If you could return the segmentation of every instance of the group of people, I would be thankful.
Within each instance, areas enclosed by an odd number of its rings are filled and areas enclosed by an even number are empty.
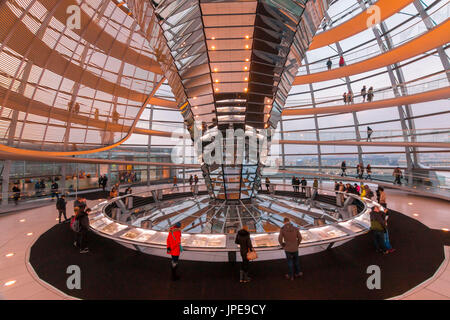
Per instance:
[[[339,59],[339,67],[344,67],[345,65],[345,61],[343,56],[341,55]],[[332,69],[332,66],[333,62],[332,64],[331,58],[329,58],[326,63],[327,69],[330,70]]]
[[[373,100],[374,95],[373,91],[373,87],[370,87],[368,91],[364,85],[361,91],[361,97],[363,98],[363,102],[366,102],[366,96],[368,102],[372,102]],[[354,101],[354,95],[352,91],[351,90],[347,93],[346,91],[343,95],[343,100],[344,104],[352,104]]]
[[[286,279],[293,280],[303,275],[300,268],[298,248],[302,240],[302,237],[298,227],[294,226],[287,217],[284,220],[284,224],[280,231],[278,239],[280,246],[284,249],[287,261],[288,269],[288,273],[284,275]],[[242,229],[238,231],[234,242],[239,245],[239,250],[242,260],[240,268],[240,275],[239,279],[240,283],[246,283],[251,281],[249,274],[249,262],[256,257],[254,248],[252,244],[249,231],[247,226],[243,225]],[[166,240],[167,252],[171,257],[171,279],[174,281],[181,279],[177,273],[179,258],[183,250],[181,243],[181,235],[182,225],[178,222],[170,228]]]
[[[376,251],[380,253],[387,254],[391,253],[395,251],[390,242],[388,230],[389,209],[385,206],[382,208],[378,206],[374,206],[370,214],[370,221],[371,223],[370,228],[372,235],[374,244]]]
[[[364,168],[363,162],[356,165],[356,178],[360,179],[372,179],[371,175],[372,173],[372,169],[370,164],[367,164],[366,168]],[[344,159],[341,164],[341,177],[347,176],[347,172],[346,174],[347,168],[346,162]],[[364,172],[366,170],[367,174],[368,175],[364,178]]]
[[[124,171],[119,173],[119,181],[122,183],[130,183],[135,182],[137,181],[137,177],[135,172],[133,171]]]
[[[56,208],[58,212],[59,224],[69,222],[70,220],[70,227],[74,234],[74,240],[73,245],[78,248],[80,253],[85,253],[89,252],[87,244],[87,236],[89,229],[89,220],[88,215],[91,209],[87,207],[86,199],[80,196],[78,196],[73,205],[74,207],[74,213],[69,219],[67,216],[66,209],[67,203],[65,195],[61,195],[57,200],[56,204]],[[62,217],[64,217],[64,221],[60,221]]]
[[[301,180],[298,177],[292,176],[292,180],[291,181],[294,192],[300,192],[300,186],[302,191],[301,192],[305,193],[306,192],[306,188],[308,184],[306,179],[303,176]],[[319,185],[319,183],[317,179],[314,179],[313,182],[313,189],[318,189]]]
[[[108,179],[107,175],[105,173],[104,175],[100,175],[98,179],[98,181],[99,187],[100,187],[105,191],[107,185]]]

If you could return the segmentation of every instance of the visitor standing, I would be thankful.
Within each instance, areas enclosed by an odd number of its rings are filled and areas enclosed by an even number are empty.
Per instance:
[[[348,100],[347,94],[346,91],[343,95],[343,100],[344,104],[347,104]]]
[[[243,225],[242,229],[238,231],[235,241],[240,247],[240,251],[242,262],[240,272],[240,282],[243,283],[251,281],[251,279],[248,274],[249,272],[249,261],[247,256],[249,252],[255,251],[251,243],[250,234],[248,231],[248,227],[245,225]]]
[[[367,98],[369,103],[370,102],[373,100],[374,96],[373,87],[370,87],[368,91]]]
[[[366,86],[364,85],[361,91],[361,95],[363,99],[363,103],[364,102],[366,101],[367,91]]]
[[[21,189],[17,186],[19,185],[14,185],[13,190],[12,188],[13,193],[13,197],[15,205],[18,205],[18,202],[20,198]]]
[[[393,173],[394,179],[394,184],[398,184],[401,185],[402,173],[401,169],[398,167],[396,169],[395,168]]]
[[[57,182],[55,181],[54,181],[51,186],[51,196],[53,201],[55,196],[58,198],[58,192],[59,186]]]
[[[366,168],[366,170],[367,174],[366,179],[370,179],[370,180],[372,179],[371,175],[372,171],[371,166],[369,163]]]
[[[378,206],[374,206],[370,214],[370,218],[371,224],[370,229],[373,237],[373,241],[377,252],[382,253],[387,253],[387,249],[385,245],[384,236],[386,229],[386,225],[385,220]]]
[[[353,104],[353,100],[354,96],[352,91],[350,90],[347,95],[347,100],[349,104]]]
[[[347,170],[346,165],[346,161],[342,161],[341,166],[341,177],[346,176],[346,168]]]
[[[179,280],[180,277],[177,275],[177,271],[178,267],[179,257],[183,249],[181,243],[181,223],[177,222],[174,226],[170,227],[166,242],[167,246],[167,254],[171,254],[171,280],[174,281]]]
[[[373,132],[373,131],[368,125],[367,130],[367,142],[372,141],[371,136]]]
[[[345,66],[345,61],[343,56],[341,54],[339,62],[339,66],[341,67]]]
[[[385,208],[387,208],[387,201],[386,194],[383,187],[380,186],[378,189],[379,191],[379,195],[378,200],[379,204],[383,206]]]
[[[386,228],[384,234],[384,241],[386,249],[387,249],[387,253],[391,253],[395,251],[390,242],[389,234],[388,229],[388,221],[390,214],[389,215],[389,211],[386,207],[382,213],[382,215],[385,221]]]
[[[330,58],[329,58],[326,64],[327,65],[327,69],[330,70],[331,70],[332,66],[332,62]]]
[[[302,187],[300,188],[302,188],[302,192],[305,193],[306,193],[307,180],[303,177],[302,176],[301,183],[300,181]]]
[[[102,181],[102,186],[104,192],[105,190],[108,182],[108,178],[106,174],[104,174]]]
[[[81,254],[89,252],[87,244],[89,227],[89,222],[88,213],[91,211],[88,209],[78,207],[74,207],[74,217],[72,218],[71,225],[72,230],[75,232],[75,239],[74,246],[79,248]]]
[[[56,206],[59,216],[59,223],[61,223],[61,217],[63,214],[64,218],[64,222],[68,220],[67,216],[66,215],[66,207],[67,201],[66,203],[65,195],[63,195],[57,199]]]
[[[270,181],[269,177],[266,177],[265,179],[265,183],[267,191],[269,191],[271,181],[270,183]]]
[[[284,224],[280,231],[279,235],[278,240],[280,244],[284,250],[286,255],[288,266],[288,274],[285,275],[286,279],[291,280],[295,280],[293,279],[299,277],[304,274],[300,270],[300,265],[299,261],[298,248],[302,240],[302,237],[298,228],[291,224],[289,218],[285,217],[283,222]]]

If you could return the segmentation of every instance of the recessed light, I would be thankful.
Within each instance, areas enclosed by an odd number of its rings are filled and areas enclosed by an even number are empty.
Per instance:
[[[220,90],[217,88],[215,88],[216,93],[218,91]]]
[[[248,67],[246,66],[245,65],[244,70],[248,70]]]
[[[448,232],[450,230],[447,228],[442,228],[442,230]]]
[[[217,79],[214,81],[217,83],[219,83],[219,80]]]
[[[25,219],[21,219],[21,220],[18,221],[20,222],[25,222],[26,220]]]
[[[420,215],[416,213],[412,215],[416,217]]]
[[[214,68],[214,72],[217,72],[218,70],[218,68]]]
[[[246,58],[245,61],[248,62],[249,60],[249,58]]]
[[[11,280],[7,282],[3,285],[6,286],[10,286],[16,283],[16,280]]]
[[[215,40],[215,37],[210,38],[213,40]]]
[[[249,45],[245,45],[245,48],[248,49],[249,47]]]
[[[248,81],[248,78],[246,77],[243,79],[246,81]]]
[[[214,50],[215,50],[215,46],[212,46],[211,49]]]
[[[16,254],[12,253],[7,253],[9,254],[4,255],[9,258],[10,257],[14,256]]]
[[[248,90],[248,88],[244,88],[244,92],[247,92]]]
[[[413,203],[411,202],[409,202],[408,205],[413,205]]]
[[[247,35],[244,37],[247,39],[249,39],[249,36]]]
[[[26,236],[29,236],[34,235],[32,234],[34,233],[30,232],[26,234],[28,235]]]

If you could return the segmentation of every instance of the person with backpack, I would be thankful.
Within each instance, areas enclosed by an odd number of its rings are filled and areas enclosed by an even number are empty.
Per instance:
[[[85,199],[80,195],[78,195],[76,200],[74,201],[73,208],[78,207],[82,210],[84,210],[85,209],[87,205],[86,203],[86,199]]]
[[[87,245],[87,236],[89,229],[89,222],[88,213],[90,212],[90,208],[85,210],[78,207],[74,207],[74,215],[72,218],[70,226],[75,233],[75,239],[74,246],[79,248],[81,254],[89,252]]]
[[[238,231],[237,235],[235,239],[235,243],[239,245],[242,262],[240,270],[240,283],[246,283],[252,281],[248,274],[249,270],[249,263],[248,254],[254,251],[254,249],[251,241],[250,234],[248,230],[248,226],[243,225],[242,229]]]
[[[302,237],[298,228],[291,224],[289,218],[285,217],[283,222],[284,224],[280,231],[279,235],[278,240],[280,244],[285,251],[286,256],[288,265],[288,274],[285,275],[286,279],[291,280],[298,277],[302,276],[303,274],[300,270],[298,248],[302,240]]]
[[[66,205],[67,203],[65,199],[65,195],[63,195],[57,199],[56,206],[57,209],[59,214],[59,223],[61,223],[61,216],[64,215],[64,222],[68,220],[67,216],[66,215]]]
[[[371,224],[370,229],[373,237],[373,241],[377,252],[387,254],[387,249],[385,245],[384,234],[386,230],[386,226],[385,219],[380,211],[380,207],[376,206],[375,205],[370,213],[370,218]]]
[[[183,250],[181,243],[181,223],[177,222],[175,225],[170,227],[168,235],[166,240],[167,248],[167,254],[171,254],[171,280],[174,281],[181,279],[177,274],[178,263],[180,254]]]

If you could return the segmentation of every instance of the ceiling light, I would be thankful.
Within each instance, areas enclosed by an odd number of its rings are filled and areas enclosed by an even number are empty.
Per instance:
[[[249,45],[245,45],[245,48],[248,49],[249,47]]]
[[[219,90],[219,88],[215,88],[215,91],[218,92]]]
[[[447,228],[442,228],[442,230],[448,232],[450,230]]]
[[[244,70],[248,70],[248,67],[246,66],[245,65]]]
[[[411,202],[409,202],[408,205],[413,205],[413,203]]]
[[[420,215],[416,213],[412,215],[416,217]]]
[[[244,92],[247,92],[248,90],[248,88],[244,88]]]
[[[26,236],[29,236],[34,235],[32,234],[34,233],[30,232],[26,234],[28,235]]]
[[[215,40],[215,37],[210,38],[213,40]]]
[[[218,68],[214,68],[214,72],[217,72],[218,70]]]
[[[217,79],[214,81],[217,83],[219,83],[219,80]]]
[[[247,81],[248,81],[248,77],[245,77],[244,80]]]
[[[248,62],[249,60],[249,58],[246,58],[245,61]]]
[[[14,256],[14,253],[9,253],[5,255],[5,256],[9,258],[10,257]]]
[[[10,286],[16,283],[16,280],[11,280],[7,282],[3,285],[6,286]]]
[[[215,46],[214,45],[210,48],[213,50],[215,50]]]
[[[21,219],[21,220],[18,221],[20,222],[25,222],[26,220],[25,219]]]
[[[249,36],[247,35],[244,37],[247,39],[249,39]]]

